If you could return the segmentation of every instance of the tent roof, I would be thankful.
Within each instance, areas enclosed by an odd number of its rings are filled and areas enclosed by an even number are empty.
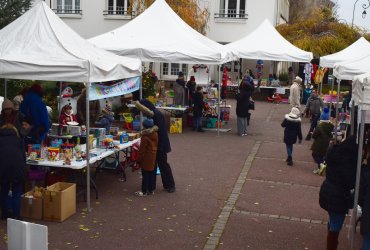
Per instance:
[[[339,63],[348,60],[361,58],[362,57],[366,54],[370,54],[370,44],[365,38],[361,37],[355,42],[346,48],[336,53],[321,57],[320,60],[320,66],[325,67],[333,68],[335,63]]]
[[[366,55],[361,58],[356,60],[344,61],[335,64],[334,67],[333,75],[337,78],[341,80],[351,80],[356,76],[368,73],[370,73],[370,59],[369,55]]]
[[[266,18],[253,32],[241,39],[231,43],[224,46],[231,50],[236,57],[250,59],[257,59],[277,61],[306,62],[310,62],[312,60],[313,56],[311,52],[307,52],[298,48],[293,45],[282,36],[280,34]]]
[[[157,62],[166,62],[210,64],[219,64],[224,62],[231,61],[227,57],[231,53],[226,53],[224,46],[204,36],[193,29],[178,16],[164,0],[156,0],[150,7],[137,17],[128,23],[114,30],[92,38],[88,40],[99,47],[119,55],[137,57],[144,61]]]
[[[0,78],[64,81],[87,82],[96,82],[113,80],[133,77],[141,74],[141,62],[136,59],[119,57],[103,50],[97,48],[78,35],[70,28],[41,0],[32,8],[12,23],[0,30]]]

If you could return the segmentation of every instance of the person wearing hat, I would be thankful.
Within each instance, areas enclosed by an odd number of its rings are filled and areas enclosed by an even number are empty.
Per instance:
[[[184,74],[181,72],[179,72],[178,77],[176,80],[176,81],[173,86],[174,92],[174,104],[177,105],[182,105],[183,107],[185,100],[185,85]]]
[[[142,170],[142,180],[141,191],[134,192],[136,196],[145,196],[150,194],[154,194],[156,179],[156,158],[158,142],[158,127],[154,125],[154,120],[146,117],[143,121],[144,130],[141,131],[141,141],[137,159],[136,161],[138,165]]]
[[[17,116],[17,111],[15,110],[13,102],[8,99],[5,99],[2,104],[2,108],[0,118],[0,126],[2,126],[9,123],[15,125],[16,125],[18,114]],[[18,129],[21,126],[17,126]]]
[[[320,120],[321,111],[324,107],[324,104],[321,98],[317,93],[316,90],[312,90],[312,92],[307,102],[307,103],[304,113],[309,110],[311,114],[311,123],[310,128],[305,139],[308,140],[310,140],[312,136],[312,134],[317,125],[319,120]]]
[[[189,107],[191,107],[193,102],[195,92],[196,88],[196,84],[195,77],[193,76],[191,76],[189,81],[187,82],[186,86],[188,90],[188,103]]]
[[[300,144],[302,140],[302,137],[300,112],[299,108],[293,107],[290,113],[285,115],[285,117],[281,125],[284,129],[284,142],[286,145],[287,154],[288,156],[286,160],[287,164],[287,165],[292,166],[293,164],[292,156],[293,150],[293,146],[297,141],[297,137],[299,141]]]
[[[112,106],[110,103],[106,103],[106,106],[102,109],[101,113],[98,118],[98,120],[94,123],[98,126],[102,128],[105,128],[107,134],[109,135],[112,122],[114,121],[114,114],[112,111]]]
[[[153,119],[154,123],[158,128],[158,145],[156,159],[158,166],[160,170],[163,188],[170,193],[172,193],[176,191],[175,183],[171,167],[167,160],[167,154],[171,151],[171,147],[168,135],[168,129],[165,122],[165,119],[162,113],[158,110],[155,107],[151,102],[146,99],[142,99],[134,104],[136,108],[141,111],[147,116]]]
[[[49,130],[50,126],[50,122],[49,117],[46,106],[42,99],[42,89],[40,83],[36,83],[31,86],[24,99],[20,106],[20,111],[24,117],[26,117],[32,121],[33,126],[31,134],[35,136],[34,141],[37,141],[37,144],[40,144],[44,140],[46,135]]]
[[[294,107],[300,108],[300,95],[302,80],[301,78],[297,76],[293,81],[293,83],[290,88],[290,92],[289,101],[291,106]]]
[[[312,137],[314,141],[311,147],[312,155],[312,156],[314,160],[317,164],[317,168],[313,172],[320,175],[322,174],[321,163],[323,163],[324,162],[328,147],[329,147],[330,140],[332,139],[332,132],[334,128],[334,125],[330,122],[329,109],[325,108],[323,113],[322,113],[320,117],[320,121],[319,125],[315,128],[313,132]]]

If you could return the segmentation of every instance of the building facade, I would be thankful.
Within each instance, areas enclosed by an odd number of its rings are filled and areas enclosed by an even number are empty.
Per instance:
[[[260,23],[267,19],[275,26],[289,21],[289,0],[198,0],[200,9],[208,8],[209,14],[209,18],[206,36],[215,41],[225,44],[235,41],[245,36],[255,29]],[[90,38],[112,30],[127,23],[135,17],[135,11],[131,11],[134,0],[46,0],[46,2],[67,24],[84,38]],[[160,78],[164,80],[174,80],[179,71],[188,71],[193,65],[184,65],[176,63],[155,64],[150,65]],[[240,75],[247,69],[254,69],[256,65],[256,60],[243,60],[226,64],[230,71],[230,75],[233,81],[238,81]],[[286,68],[286,65],[270,62],[264,62],[264,73],[263,77],[267,78],[272,71],[279,71],[280,68]],[[217,83],[218,74],[217,67],[210,67],[210,79],[214,79]],[[145,65],[149,68],[149,64]]]

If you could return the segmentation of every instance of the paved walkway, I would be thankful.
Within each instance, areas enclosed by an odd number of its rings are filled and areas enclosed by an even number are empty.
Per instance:
[[[128,173],[128,182],[120,182],[117,174],[107,172],[100,174],[97,181],[100,191],[99,201],[92,197],[93,212],[87,213],[83,210],[85,205],[84,201],[78,201],[78,213],[63,223],[35,222],[47,225],[49,229],[49,249],[214,249],[325,249],[327,214],[318,206],[318,194],[323,178],[312,173],[314,165],[309,148],[311,143],[305,141],[300,145],[295,145],[293,155],[294,167],[288,167],[285,162],[286,156],[285,147],[282,142],[283,130],[280,125],[285,113],[291,109],[285,104],[277,105],[258,101],[246,137],[238,137],[235,132],[236,126],[235,111],[232,111],[232,120],[226,126],[232,128],[232,132],[224,133],[217,137],[215,132],[198,133],[187,129],[180,135],[171,135],[173,152],[169,154],[169,160],[172,166],[177,186],[177,192],[170,194],[162,190],[159,177],[156,195],[143,198],[134,196],[133,192],[140,189],[140,175],[136,172]],[[348,231],[346,227],[341,234],[339,249],[349,249],[347,235]],[[0,222],[0,233],[2,240],[0,250],[4,247],[5,222]],[[308,120],[304,120],[303,133],[308,132]],[[235,109],[234,101],[230,102]]]

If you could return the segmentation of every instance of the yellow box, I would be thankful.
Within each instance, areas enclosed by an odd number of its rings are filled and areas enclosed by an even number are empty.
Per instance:
[[[182,118],[177,118],[171,117],[170,120],[170,133],[173,134],[177,133],[181,134],[182,132]]]

